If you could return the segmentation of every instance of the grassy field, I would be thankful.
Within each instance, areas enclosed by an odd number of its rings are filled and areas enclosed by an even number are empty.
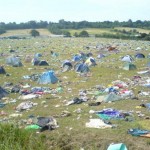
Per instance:
[[[30,33],[31,29],[19,29],[17,30],[7,30],[7,32],[3,34],[0,35],[0,37],[15,36],[26,36],[24,37],[29,36],[30,36]],[[51,33],[46,29],[37,29],[37,30],[40,34],[42,36],[49,36]]]
[[[111,29],[104,29],[90,28],[86,28],[84,29],[80,29],[76,30],[70,29],[72,30],[68,30],[71,34],[72,36],[75,32],[79,33],[84,30],[86,31],[91,35],[99,34],[106,33],[110,33],[111,32],[112,34]]]
[[[8,102],[4,108],[0,109],[8,114],[5,116],[0,116],[1,120],[8,120],[8,122],[15,122],[17,123],[27,119],[30,115],[39,116],[55,116],[60,127],[52,131],[47,131],[37,134],[37,137],[41,135],[46,138],[45,144],[48,150],[52,149],[55,150],[77,150],[81,149],[88,150],[106,150],[110,143],[125,143],[129,150],[146,150],[150,149],[150,139],[142,137],[134,137],[128,134],[127,133],[128,129],[133,128],[138,128],[150,130],[150,120],[147,120],[143,117],[138,117],[136,111],[140,111],[147,116],[150,116],[150,112],[144,108],[137,108],[142,102],[150,102],[149,97],[140,97],[139,100],[128,99],[110,103],[103,103],[98,106],[89,106],[87,103],[94,102],[93,98],[97,90],[94,86],[99,85],[107,87],[115,80],[119,80],[130,83],[128,89],[131,89],[133,85],[130,84],[132,77],[137,74],[137,72],[145,69],[146,65],[149,61],[147,58],[138,60],[138,59],[133,63],[137,66],[137,70],[127,71],[122,69],[123,62],[120,61],[120,58],[125,55],[129,54],[134,57],[137,51],[135,51],[137,47],[141,47],[142,51],[141,51],[146,57],[150,52],[150,43],[146,41],[135,41],[92,38],[37,38],[16,40],[12,40],[6,39],[0,40],[0,51],[5,55],[0,57],[0,64],[4,65],[6,72],[10,74],[10,76],[0,75],[0,85],[2,86],[6,82],[12,82],[14,85],[20,82],[31,84],[31,88],[36,86],[49,87],[56,90],[60,83],[52,85],[40,85],[35,81],[29,80],[25,80],[22,78],[24,75],[39,74],[45,71],[49,68],[54,70],[58,78],[62,81],[61,84],[64,92],[55,94],[43,94],[40,98],[31,100],[32,101],[38,104],[38,105],[29,110],[21,112],[22,117],[12,118],[8,117],[11,114],[17,113],[14,108],[23,101],[18,99],[19,94],[12,93],[8,95]],[[117,125],[115,128],[101,129],[88,128],[84,125],[89,121],[90,118],[99,118],[94,114],[90,114],[89,110],[101,110],[105,108],[112,108],[120,110],[129,111],[133,112],[134,121],[116,120],[111,120],[111,123]],[[92,52],[95,59],[96,57],[97,66],[90,68],[91,72],[91,77],[80,76],[73,70],[66,72],[61,72],[61,62],[66,59],[71,59],[73,55],[81,51],[87,53]],[[30,63],[25,63],[25,56],[29,54],[32,58],[36,52],[42,54],[42,60],[47,60],[49,64],[49,67],[38,66],[34,66]],[[93,93],[88,95],[89,101],[84,103],[67,106],[65,105],[67,101],[79,96],[79,90],[83,89]],[[24,67],[12,67],[5,64],[5,59],[12,54],[8,51],[11,49],[18,51],[14,55],[20,56]],[[97,45],[105,46],[112,45],[117,46],[119,53],[108,52],[105,48],[103,51],[94,48]],[[88,29],[86,30],[92,34],[97,33],[106,32],[107,30]],[[67,117],[58,117],[64,110],[69,111],[71,115]],[[105,54],[107,56],[101,61],[97,60],[97,56],[100,52]],[[137,83],[134,87],[136,91],[140,90],[149,91],[149,89],[141,87]],[[59,56],[54,58],[50,55],[50,51],[58,52]],[[20,31],[13,34],[27,34],[30,30],[25,30],[24,32]],[[45,35],[49,35],[47,31],[43,30],[41,32]],[[16,99],[16,103],[9,103],[12,99]],[[90,50],[85,49],[86,46],[91,46]],[[22,123],[21,127],[24,128],[26,125]],[[75,30],[71,30],[70,33],[76,32]],[[75,112],[80,109],[80,113]],[[42,101],[46,101],[43,105]],[[6,103],[6,100],[2,101]]]
[[[115,34],[118,33],[114,31],[110,28],[104,29],[106,28],[103,29],[102,27],[101,29],[95,28],[84,28],[86,29],[82,29],[74,30],[73,29],[67,30],[72,34],[70,35],[74,35],[75,32],[79,33],[84,30],[85,30],[91,35],[100,34],[107,33],[111,34]],[[123,29],[127,31],[129,31],[135,29],[140,33],[148,33],[146,34],[150,33],[150,30],[142,29],[138,28],[134,28],[122,27],[117,27],[113,29],[123,30]]]

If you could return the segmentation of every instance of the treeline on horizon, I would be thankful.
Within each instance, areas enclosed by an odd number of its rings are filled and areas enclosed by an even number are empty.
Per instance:
[[[47,28],[52,27],[50,26],[57,27],[59,29],[74,29],[91,28],[106,28],[123,27],[139,28],[143,28],[150,29],[150,21],[140,21],[142,20],[133,21],[130,19],[127,21],[121,21],[123,22],[116,21],[112,21],[94,22],[82,21],[78,22],[72,21],[65,21],[64,19],[60,19],[58,23],[54,22],[40,21],[39,22],[35,21],[34,20],[23,23],[24,22],[17,24],[16,22],[12,22],[8,23],[0,22],[0,28],[7,30],[14,29],[34,29],[43,28]]]
[[[111,28],[111,32],[112,31],[116,32],[116,34],[106,33],[93,35],[96,37],[112,38],[121,39],[125,39],[144,40],[149,40],[150,42],[150,32],[149,34],[143,33],[139,33],[135,28],[147,29],[150,30],[150,21],[140,21],[142,20],[133,21],[130,19],[127,21],[121,21],[123,22],[116,21],[112,21],[94,22],[82,21],[78,22],[72,21],[65,21],[63,18],[56,23],[57,22],[38,21],[40,22],[34,21],[34,20],[23,23],[21,23],[17,24],[16,22],[12,22],[8,23],[0,22],[0,35],[8,31],[6,30],[25,29],[33,29],[46,28],[53,34],[59,35],[62,34],[66,36],[67,37],[71,37],[71,34],[68,29],[83,29],[83,32],[79,33],[79,35],[76,31],[73,36],[76,37],[88,37],[89,35],[87,31],[84,31],[85,28]],[[130,31],[120,30],[115,29],[115,27],[127,27],[134,28],[134,29]]]

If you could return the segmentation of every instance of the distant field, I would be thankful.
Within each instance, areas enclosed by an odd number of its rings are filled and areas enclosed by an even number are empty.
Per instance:
[[[93,35],[96,34],[109,33],[111,32],[112,34],[111,29],[107,29],[109,28],[105,29],[91,28],[86,28],[84,29],[78,29],[76,30],[72,29],[68,29],[68,30],[71,34],[72,36],[76,31],[78,33],[84,30],[86,30],[89,34]]]
[[[83,29],[78,29],[76,30],[72,29],[68,29],[68,30],[71,34],[72,36],[76,31],[78,33],[84,30],[85,30],[91,35],[99,34],[106,33],[116,34],[117,33],[110,28],[99,28],[101,29],[95,28],[85,28]],[[134,28],[122,27],[117,27],[113,29],[123,30],[123,29],[127,31],[129,31],[135,29],[139,32],[142,33],[148,33],[146,34],[150,33],[150,30],[142,29],[138,28]]]
[[[84,30],[85,30],[91,35],[106,33],[116,34],[117,33],[110,28],[100,28],[102,29],[94,28],[84,28],[82,29],[67,29],[67,32],[68,30],[71,34],[73,36],[75,32],[79,33],[80,32]],[[30,34],[31,29],[20,29],[18,30],[9,30],[5,33],[0,35],[0,37],[9,36],[29,36]],[[137,28],[120,27],[119,27],[116,27],[118,28],[114,28],[120,30],[126,29],[124,30],[129,31],[135,29],[139,32],[142,33],[148,33],[146,34],[150,33],[150,30],[143,29]],[[52,34],[46,29],[37,29],[40,33],[41,36],[47,36]]]
[[[31,29],[20,29],[16,30],[7,30],[7,32],[3,34],[0,35],[0,37],[7,36],[29,36],[30,34]],[[51,34],[47,29],[38,29],[36,30],[40,32],[40,35],[45,36],[47,36]]]

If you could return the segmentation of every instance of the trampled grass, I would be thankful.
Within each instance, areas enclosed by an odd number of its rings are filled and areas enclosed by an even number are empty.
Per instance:
[[[129,82],[128,79],[132,79],[133,75],[137,75],[137,71],[141,71],[144,70],[149,59],[135,59],[134,63],[137,67],[137,70],[127,71],[122,69],[123,63],[119,60],[123,56],[129,54],[133,56],[137,53],[136,48],[141,47],[142,48],[141,52],[146,56],[150,53],[149,41],[135,41],[92,38],[40,38],[36,38],[17,40],[10,40],[6,39],[0,40],[0,51],[4,53],[4,57],[0,57],[0,64],[3,65],[6,71],[11,76],[0,75],[0,83],[1,87],[5,82],[12,82],[14,85],[20,82],[31,84],[31,87],[40,86],[46,86],[55,89],[61,84],[63,88],[63,92],[55,95],[49,94],[42,95],[39,99],[30,100],[39,104],[28,111],[21,111],[22,117],[18,118],[9,118],[9,115],[16,112],[14,108],[24,100],[18,100],[19,94],[8,94],[9,100],[16,99],[17,103],[7,103],[5,107],[0,109],[9,114],[4,118],[8,118],[8,122],[14,121],[17,122],[20,120],[28,119],[28,115],[43,116],[55,116],[60,127],[52,131],[46,131],[36,135],[37,137],[42,136],[47,138],[42,141],[38,141],[41,146],[44,142],[46,149],[65,150],[80,149],[82,148],[90,150],[106,150],[110,143],[125,143],[130,150],[148,150],[150,147],[150,140],[142,137],[133,137],[127,133],[127,130],[131,128],[141,128],[150,130],[149,121],[137,116],[136,111],[140,111],[146,115],[150,115],[148,110],[144,108],[135,108],[145,101],[150,103],[149,97],[143,97],[138,100],[125,100],[109,103],[103,103],[98,106],[88,106],[88,102],[95,102],[92,98],[95,94],[88,94],[89,101],[84,103],[67,106],[65,105],[67,101],[79,96],[79,90],[83,89],[92,92],[96,91],[95,85],[101,85],[107,88],[113,81],[118,80]],[[116,128],[106,129],[100,129],[86,128],[84,123],[89,122],[89,118],[99,118],[94,114],[89,114],[89,110],[101,110],[105,108],[114,108],[120,110],[133,111],[134,120],[130,122],[122,120],[111,120],[112,124],[116,124]],[[93,53],[93,57],[96,58],[98,65],[90,68],[91,72],[91,76],[87,77],[81,76],[73,70],[63,73],[60,70],[62,61],[66,59],[71,59],[73,55],[78,53],[80,50],[86,53],[91,52]],[[34,73],[40,74],[48,69],[53,69],[58,77],[63,82],[53,85],[40,85],[35,81],[25,80],[21,77],[25,75],[30,75]],[[34,66],[30,63],[25,63],[25,56],[29,54],[32,58],[35,53],[41,53],[42,55],[41,59],[49,61],[49,66]],[[8,56],[12,55],[8,50],[13,49],[17,51],[14,55],[19,55],[23,63],[23,67],[13,67],[6,65],[5,60]],[[119,53],[110,52],[103,50],[106,56],[102,61],[98,60],[97,55],[102,51],[95,49],[96,44],[104,46],[111,45],[116,45],[119,50]],[[72,114],[67,117],[58,117],[64,109]],[[55,58],[51,57],[50,51],[58,52],[59,56]],[[148,89],[137,85],[135,90],[141,90],[148,91]],[[36,143],[35,139],[31,135],[30,141],[31,142]],[[82,113],[76,113],[76,110],[80,108]],[[31,145],[25,139],[23,144]],[[3,143],[9,146],[9,143],[3,141]],[[41,101],[46,101],[46,103],[42,105]],[[91,46],[89,50],[84,47]],[[5,116],[0,116],[2,120]],[[91,30],[91,32],[99,32]],[[69,87],[72,91],[68,91]],[[130,90],[133,87],[129,86]],[[28,139],[30,135],[27,135]],[[32,146],[30,149],[34,149]]]

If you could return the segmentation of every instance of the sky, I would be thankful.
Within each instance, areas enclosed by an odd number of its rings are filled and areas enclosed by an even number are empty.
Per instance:
[[[145,20],[150,20],[150,0],[0,0],[0,22],[6,22],[4,23],[14,22],[18,23],[32,21],[30,20],[38,21],[42,20],[43,21],[53,22],[57,22],[62,19],[66,21],[82,21],[84,20],[93,22],[100,21],[127,21],[130,19],[133,21],[140,20],[144,21]]]

